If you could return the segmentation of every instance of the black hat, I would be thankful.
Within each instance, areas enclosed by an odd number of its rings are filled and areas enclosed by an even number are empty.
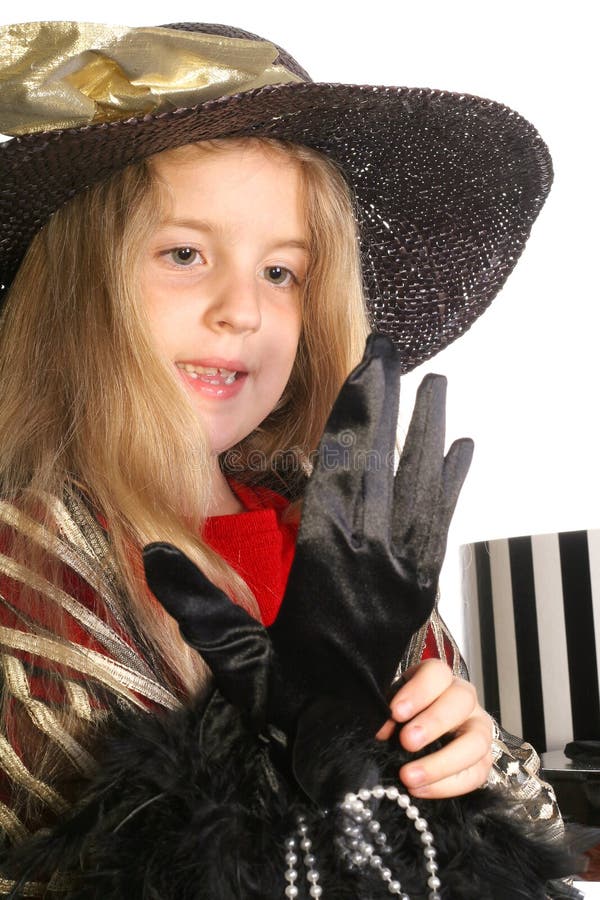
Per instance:
[[[54,22],[0,27],[0,130],[18,135],[0,146],[0,283],[8,288],[33,236],[68,199],[135,162],[162,151],[193,142],[229,136],[265,136],[305,145],[323,153],[340,167],[354,194],[360,231],[366,295],[373,327],[390,335],[403,354],[403,370],[409,370],[461,335],[489,305],[516,263],[552,183],[552,167],[547,148],[531,124],[502,104],[472,96],[427,89],[315,83],[284,50],[247,32],[225,26],[188,23],[141,29]]]

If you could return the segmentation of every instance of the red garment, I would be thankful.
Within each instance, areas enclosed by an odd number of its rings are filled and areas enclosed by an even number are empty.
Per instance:
[[[265,488],[253,488],[236,483],[231,487],[244,505],[244,511],[236,514],[210,517],[206,520],[203,530],[203,538],[216,551],[240,574],[252,591],[258,603],[263,623],[268,626],[275,620],[282,600],[294,554],[298,525],[281,521],[289,503],[278,494]]]

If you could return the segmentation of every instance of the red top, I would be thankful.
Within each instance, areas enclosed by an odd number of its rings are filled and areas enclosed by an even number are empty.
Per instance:
[[[297,524],[283,522],[282,517],[289,504],[283,497],[265,488],[253,488],[236,483],[231,487],[244,506],[244,511],[234,514],[210,517],[206,520],[203,530],[203,539],[231,565],[246,582],[252,591],[258,603],[263,623],[268,626],[274,621],[281,603],[294,554],[297,531]]]

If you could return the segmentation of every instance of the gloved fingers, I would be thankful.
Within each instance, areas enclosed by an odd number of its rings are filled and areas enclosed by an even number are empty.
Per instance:
[[[428,539],[423,544],[419,570],[421,580],[425,582],[437,579],[445,554],[448,532],[457,501],[472,460],[474,444],[470,438],[461,438],[454,442],[444,460],[439,497],[435,512],[430,519]]]
[[[474,441],[469,438],[460,438],[453,442],[444,461],[442,482],[443,496],[443,506],[447,526],[450,523],[458,498],[471,464],[474,450]]]
[[[393,447],[398,401],[398,377],[392,374],[397,370],[399,377],[399,359],[390,339],[381,334],[370,334],[362,360],[344,382],[325,427],[318,451],[318,459],[306,490],[302,520],[312,535],[319,533],[319,522],[329,520],[334,514],[344,531],[360,540],[363,528],[365,494],[369,495],[365,482],[365,474],[378,475],[378,494],[385,493],[382,476],[390,475],[370,464],[374,453],[379,454],[382,445]],[[389,415],[389,408],[394,408],[393,416]],[[299,541],[302,542],[302,526]]]
[[[410,541],[411,547],[421,552],[427,545],[432,515],[436,515],[444,461],[446,380],[444,376],[430,374],[425,376],[418,389],[413,412],[394,482],[394,493],[392,519],[392,542],[399,551]]]
[[[378,360],[373,363],[381,367],[379,382],[374,388],[382,394],[383,400],[379,407],[375,430],[367,437],[370,443],[358,448],[362,455],[357,461],[364,467],[362,504],[363,510],[363,523],[362,534],[373,542],[384,543],[389,546],[391,531],[392,512],[394,493],[394,452],[396,439],[400,392],[401,356],[395,349],[391,341],[385,337],[385,343],[377,341]],[[375,398],[369,400],[375,409]]]
[[[210,668],[223,695],[235,705],[246,711],[254,718],[260,718],[266,702],[268,676],[272,651],[269,637],[263,625],[253,618],[210,581],[202,571],[179,549],[167,543],[154,543],[144,547],[143,558],[147,582],[153,593],[169,614],[177,621],[184,640],[200,654]]]

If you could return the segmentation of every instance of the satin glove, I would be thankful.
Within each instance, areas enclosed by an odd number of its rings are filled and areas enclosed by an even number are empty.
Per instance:
[[[451,517],[473,453],[471,440],[456,441],[444,458],[444,424],[445,378],[429,374],[421,384],[397,472],[392,471],[399,398],[400,358],[389,339],[381,335],[370,335],[362,361],[346,380],[330,415],[306,491],[295,556],[279,615],[267,630],[219,590],[176,548],[162,544],[149,545],[143,552],[149,586],[168,612],[178,621],[183,638],[200,653],[212,671],[220,692],[244,714],[249,726],[287,747],[294,776],[309,797],[326,806],[350,785],[367,781],[360,761],[328,759],[327,750],[333,736],[345,732],[357,740],[373,736],[389,715],[387,695],[405,645],[432,612]]]

